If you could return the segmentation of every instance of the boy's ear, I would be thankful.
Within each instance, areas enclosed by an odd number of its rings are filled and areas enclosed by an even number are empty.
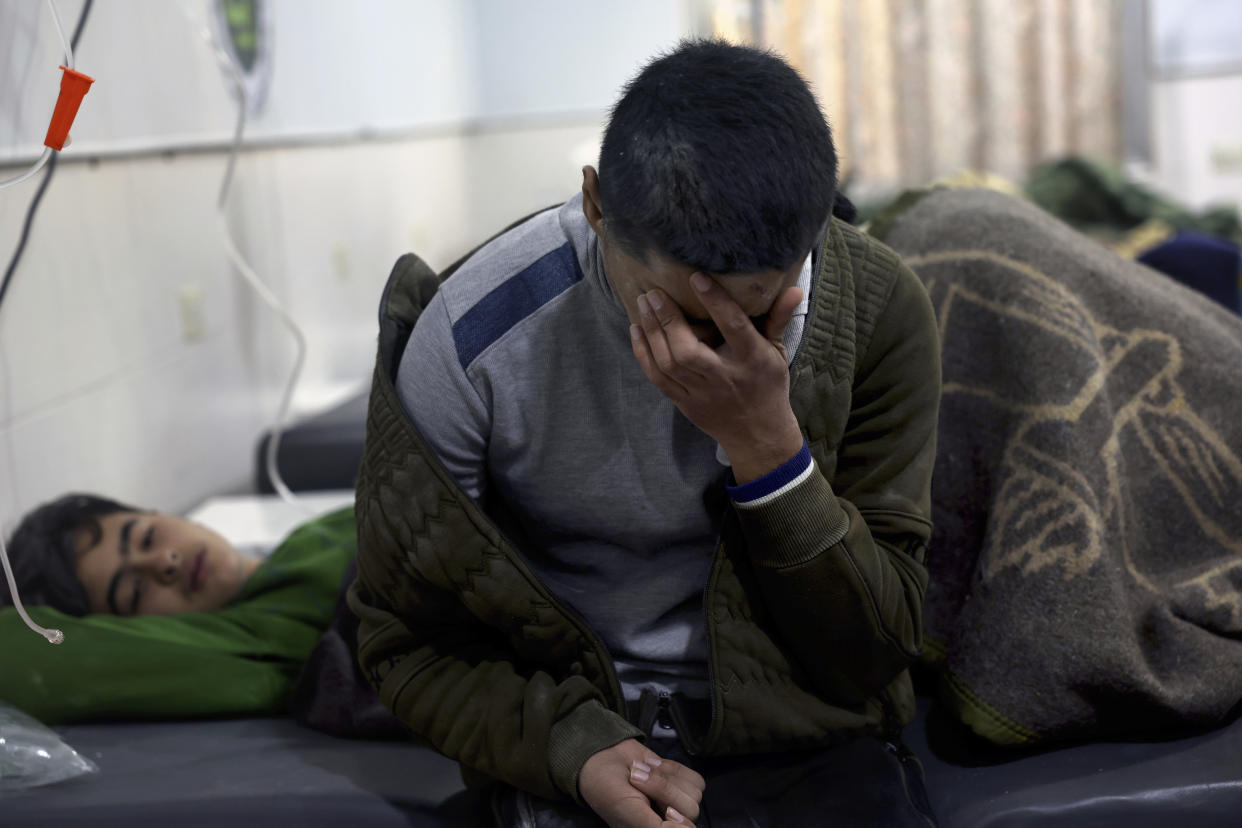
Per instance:
[[[598,174],[592,166],[588,165],[582,168],[583,175],[582,192],[583,197],[582,204],[584,214],[591,228],[599,235],[603,236],[603,217],[599,189]]]

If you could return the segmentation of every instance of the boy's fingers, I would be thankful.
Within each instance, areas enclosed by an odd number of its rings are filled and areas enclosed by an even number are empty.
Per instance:
[[[640,326],[644,334],[644,339],[652,362],[659,372],[669,374],[674,370],[675,366],[663,328],[654,314],[651,306],[645,294],[639,296],[637,300],[639,311]]]
[[[671,399],[675,401],[684,397],[687,393],[686,389],[673,378],[663,371],[658,366],[652,352],[649,338],[644,328],[632,324],[630,329],[632,349],[641,369],[650,382],[659,390]]]
[[[653,767],[657,767],[667,775],[687,782],[701,793],[707,789],[707,780],[704,780],[703,775],[690,766],[669,758],[665,758],[655,751],[643,747],[643,756],[640,761],[644,762]]]
[[[640,310],[645,306],[664,334],[672,360],[679,366],[700,375],[703,373],[703,361],[705,356],[710,356],[711,350],[701,343],[688,324],[680,307],[661,289],[653,289],[640,298]]]
[[[606,815],[600,814],[610,826],[618,826],[622,828],[663,828],[668,825],[667,816],[656,813],[648,800],[643,797],[637,797],[621,802]]]
[[[786,289],[778,296],[769,312],[765,332],[768,339],[774,342],[781,342],[785,331],[802,299],[802,290],[797,287],[791,287]]]
[[[701,797],[706,787],[706,783],[705,779],[702,775],[690,768],[682,766],[682,776],[686,779],[688,783],[695,787]]]
[[[724,338],[736,354],[743,357],[755,349],[763,338],[755,328],[750,319],[725,290],[709,277],[697,272],[690,277],[691,284]]]
[[[677,820],[668,816],[666,809],[670,807],[678,814],[690,820],[698,817],[702,791],[689,780],[674,773],[662,766],[655,768],[642,762],[633,762],[630,771],[630,784],[657,804],[657,811],[665,813],[667,818]]]
[[[638,297],[640,322],[655,364],[661,371],[683,385],[693,382],[700,374],[694,369],[699,360],[698,349],[703,348],[688,327],[680,310],[670,299],[659,291],[651,291]]]
[[[665,821],[661,826],[678,826],[678,828],[694,828],[694,823],[687,817],[670,806],[665,811]]]
[[[658,767],[668,776],[678,780],[696,791],[700,797],[706,786],[705,778],[692,768],[676,761],[665,759],[651,751],[648,758],[641,760],[654,767]]]
[[[704,777],[692,768],[676,761],[659,758],[649,764],[660,767],[665,774],[680,781],[693,788],[700,794],[705,790],[706,784]]]

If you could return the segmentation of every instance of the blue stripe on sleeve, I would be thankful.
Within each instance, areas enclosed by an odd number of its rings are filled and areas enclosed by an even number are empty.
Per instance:
[[[452,327],[454,341],[463,371],[485,350],[521,321],[582,279],[583,275],[572,245],[568,242],[543,256],[490,292],[461,317]]]
[[[802,448],[795,456],[768,474],[742,485],[726,487],[731,498],[735,503],[742,505],[767,497],[779,491],[805,473],[812,463],[812,457],[805,439]]]

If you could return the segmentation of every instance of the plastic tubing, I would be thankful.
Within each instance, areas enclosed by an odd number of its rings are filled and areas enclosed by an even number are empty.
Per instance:
[[[54,25],[62,44],[65,55],[65,66],[71,70],[75,69],[74,57],[71,43],[65,36],[63,28],[56,8],[54,4],[53,0],[47,0],[47,5],[50,11]]]
[[[15,578],[4,541],[2,532],[0,532],[0,563],[3,567],[13,604],[23,621],[30,629],[44,637],[50,644],[62,644],[65,637],[62,630],[45,628],[35,623],[28,615],[21,601]],[[74,69],[74,61],[71,44],[66,38],[53,0],[46,1],[65,53],[65,65],[70,69]],[[50,159],[53,149],[46,147],[38,160],[27,172],[14,178],[0,182],[0,188],[16,185],[35,175]]]
[[[56,8],[53,0],[46,0],[46,2],[65,54],[65,66],[71,70],[75,69],[74,58],[71,44],[66,37]],[[25,172],[15,177],[0,182],[0,189],[20,184],[37,174],[48,161],[53,150],[47,146],[37,161]]]
[[[279,446],[285,423],[304,364],[307,349],[305,335],[292,317],[241,254],[228,228],[225,206],[235,170],[244,132],[247,95],[243,76],[207,26],[197,22],[182,4],[182,10],[212,50],[218,61],[234,83],[238,98],[238,114],[227,164],[217,199],[217,226],[228,258],[266,306],[276,315],[289,331],[295,341],[296,351],[294,364],[284,389],[265,452],[265,465],[268,477],[279,496],[285,501],[310,517],[315,516],[288,487],[280,474],[277,459]]]
[[[28,615],[21,601],[15,579],[4,543],[2,535],[0,535],[0,561],[3,567],[14,606],[25,624],[32,630],[41,635],[51,644],[62,644],[65,637],[61,630],[45,628],[35,623]]]
[[[50,159],[53,150],[49,147],[45,147],[43,152],[35,164],[22,174],[6,180],[0,181],[0,188],[4,188],[22,183],[37,174]]]

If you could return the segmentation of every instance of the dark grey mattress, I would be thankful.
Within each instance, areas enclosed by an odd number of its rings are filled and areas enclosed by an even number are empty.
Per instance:
[[[0,799],[0,824],[19,826],[74,826],[78,828],[145,825],[194,826],[423,826],[472,824],[473,818],[462,816],[454,795],[464,790],[456,764],[431,751],[400,742],[342,740],[301,727],[291,719],[242,719],[176,723],[144,723],[70,726],[56,729],[67,742],[98,765],[100,772],[58,784],[13,795]]]
[[[934,710],[928,699],[921,699],[918,717],[905,732],[906,741],[923,761],[930,799],[942,826],[957,828],[1160,828],[1221,828],[1242,826],[1242,718],[1211,732],[1159,742],[1096,742],[1018,756],[965,735],[965,727]]]
[[[101,773],[7,797],[0,801],[0,824],[20,826],[119,826],[148,825],[209,826],[289,825],[308,826],[466,826],[482,824],[478,802],[465,793],[455,764],[431,751],[402,742],[350,742],[308,730],[287,719],[246,719],[184,723],[85,725],[58,728],[67,742],[100,765]],[[1242,826],[1242,720],[1208,733],[1167,742],[1090,744],[1022,757],[989,752],[965,740],[955,724],[937,716],[923,698],[917,719],[905,733],[908,743],[923,760],[931,801],[944,828],[1168,826]]]

